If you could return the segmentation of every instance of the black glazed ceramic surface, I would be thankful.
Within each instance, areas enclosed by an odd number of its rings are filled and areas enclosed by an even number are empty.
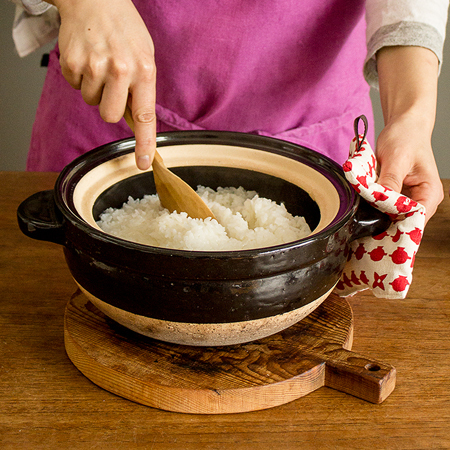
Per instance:
[[[373,209],[361,222],[357,216],[363,216],[359,198],[347,182],[340,167],[326,157],[303,147],[275,139],[232,132],[175,132],[158,135],[158,146],[165,160],[164,150],[178,149],[177,158],[187,162],[169,167],[194,188],[199,184],[214,188],[218,186],[240,186],[257,191],[262,196],[285,202],[288,210],[295,214],[303,215],[315,231],[305,239],[274,247],[232,252],[193,252],[152,247],[122,240],[106,234],[95,227],[95,221],[102,210],[109,206],[120,206],[130,195],[139,196],[154,193],[152,172],[130,172],[121,165],[134,151],[134,139],[127,139],[98,148],[77,159],[62,171],[53,190],[37,194],[29,198],[19,207],[18,216],[22,231],[31,237],[63,244],[67,264],[76,282],[86,291],[103,302],[130,313],[165,321],[203,324],[248,321],[279,315],[301,308],[329,292],[339,279],[347,259],[350,241],[365,234],[375,234],[387,228],[390,220]],[[218,146],[216,166],[209,161],[202,163],[200,154],[204,151],[206,160],[208,146]],[[96,187],[103,166],[108,167],[106,181],[111,173],[115,180],[100,188]],[[295,182],[272,174],[272,161],[279,165],[281,175],[285,171]],[[306,188],[297,172],[304,167]],[[191,148],[200,147],[195,156],[190,163]],[[261,170],[259,162],[267,157],[269,162]],[[316,177],[320,182],[317,187],[312,186]],[[228,151],[235,155],[227,161]],[[331,206],[335,209],[330,215],[327,211]],[[327,213],[331,218],[322,223]]]

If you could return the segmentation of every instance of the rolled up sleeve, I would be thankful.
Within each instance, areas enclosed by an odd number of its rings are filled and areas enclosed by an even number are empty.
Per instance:
[[[376,52],[386,46],[418,46],[427,48],[435,53],[439,61],[439,66],[442,62],[443,49],[446,32],[449,0],[366,0],[366,17],[367,27],[366,31],[367,53],[364,68],[364,76],[371,87],[378,87],[378,78],[376,60]]]

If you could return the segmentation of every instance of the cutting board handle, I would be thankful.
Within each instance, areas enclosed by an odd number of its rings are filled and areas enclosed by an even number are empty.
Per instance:
[[[352,395],[367,401],[378,404],[382,402],[388,397],[395,387],[396,375],[396,369],[392,366],[383,362],[376,361],[340,347],[328,350],[324,353],[326,362],[325,385],[329,387]]]

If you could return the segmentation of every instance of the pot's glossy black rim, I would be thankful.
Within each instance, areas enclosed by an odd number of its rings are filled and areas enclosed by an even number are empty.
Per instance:
[[[89,225],[76,211],[73,201],[73,195],[76,185],[82,177],[99,165],[134,151],[135,138],[124,139],[101,146],[79,157],[66,166],[60,174],[55,184],[54,192],[56,205],[65,217],[74,226],[94,239],[145,253],[155,253],[188,258],[199,257],[230,258],[230,255],[237,258],[268,254],[282,250],[306,246],[312,241],[325,239],[333,234],[355,214],[359,203],[359,198],[346,180],[342,168],[335,162],[329,158],[305,147],[279,139],[245,133],[222,131],[177,131],[157,134],[157,147],[176,145],[188,145],[203,144],[240,146],[275,153],[300,162],[314,169],[330,181],[336,189],[340,199],[339,209],[334,219],[325,228],[303,239],[276,246],[255,249],[220,252],[196,251],[190,251],[149,246],[121,239],[98,230]]]

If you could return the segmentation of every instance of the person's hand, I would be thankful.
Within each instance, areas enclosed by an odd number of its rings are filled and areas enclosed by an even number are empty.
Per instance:
[[[99,106],[100,115],[106,122],[117,123],[123,116],[127,102],[132,112],[135,127],[136,147],[135,151],[137,167],[144,170],[150,167],[156,147],[156,131],[155,98],[156,69],[154,61],[154,49],[151,37],[141,17],[130,0],[52,0],[59,10],[61,18],[61,26],[59,36],[60,60],[63,75],[73,88],[80,89],[86,104]]]
[[[424,133],[419,118],[409,117],[400,117],[387,125],[381,132],[378,138],[376,150],[377,158],[380,164],[380,173],[377,183],[402,193],[417,202],[421,203],[426,209],[426,220],[428,221],[435,212],[438,206],[444,197],[443,188],[435,161],[428,133]]]
[[[437,93],[438,60],[435,54],[426,48],[418,47],[398,46],[400,47],[383,47],[377,54],[377,63],[381,103],[383,111],[385,126],[378,138],[376,149],[377,158],[381,166],[378,183],[402,193],[425,206],[427,222],[432,216],[443,199],[443,189],[431,147],[431,138],[435,121]]]

